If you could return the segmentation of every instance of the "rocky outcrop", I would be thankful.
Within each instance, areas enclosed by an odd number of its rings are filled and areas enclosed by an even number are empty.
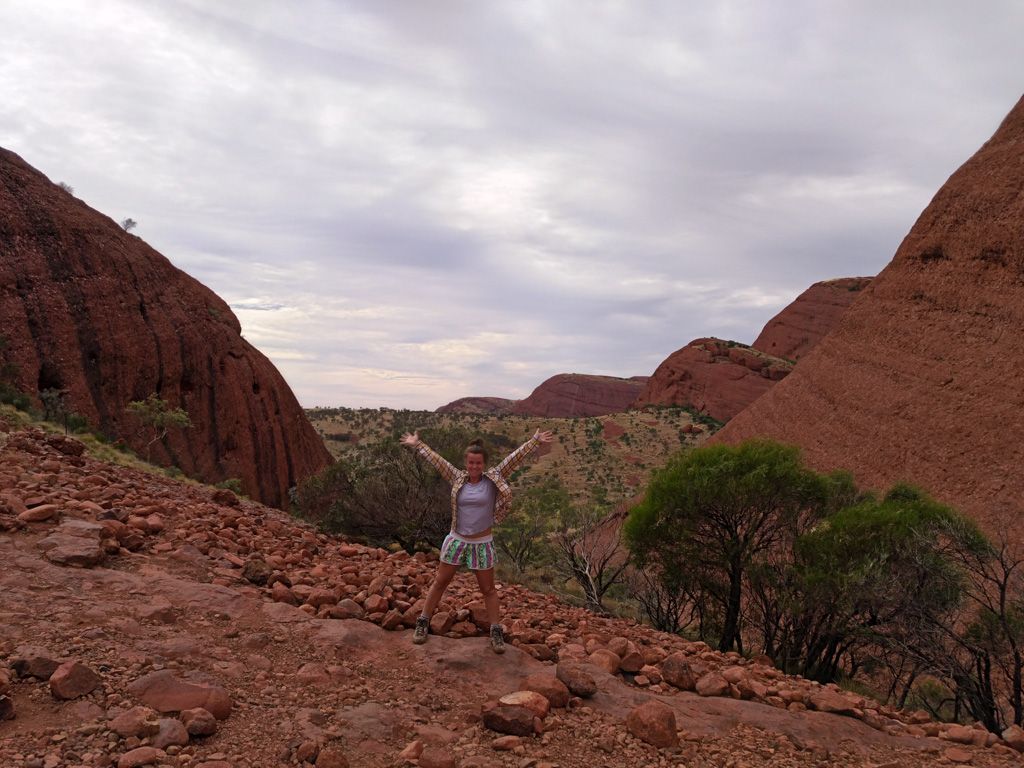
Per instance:
[[[605,376],[581,374],[558,374],[543,382],[526,398],[518,402],[511,410],[512,415],[561,418],[599,416],[626,411],[644,388],[643,377],[634,377],[627,379]]]
[[[455,622],[416,647],[409,638],[438,569],[437,554],[393,552],[318,532],[278,510],[216,494],[209,488],[61,452],[40,429],[7,432],[0,422],[0,532],[0,580],[4,620],[0,651],[0,718],[18,717],[0,731],[0,766],[50,765],[184,765],[209,768],[315,764],[319,768],[379,765],[461,766],[652,765],[658,744],[680,752],[664,762],[699,766],[707,755],[736,768],[771,765],[918,766],[954,762],[993,766],[1019,765],[1020,729],[1006,728],[1002,736],[973,727],[932,722],[926,713],[901,710],[831,685],[782,674],[766,657],[744,658],[629,619],[612,618],[508,582],[500,590],[506,653],[496,657],[473,619],[482,609],[475,577],[456,573],[438,608]],[[143,531],[140,547],[115,547],[108,561],[89,568],[67,567],[44,558],[39,539],[71,521],[108,526],[119,509],[131,521],[161,518]],[[19,524],[10,507],[32,506],[44,498],[59,508],[60,518]],[[265,562],[273,574],[264,586],[251,583],[244,574],[252,562]],[[359,621],[338,608],[347,602],[367,609]],[[110,529],[123,544],[131,534],[114,524]]]
[[[820,470],[850,469],[862,485],[883,489],[902,477],[918,483],[934,496],[971,514],[991,531],[999,527],[1018,529],[1024,486],[1024,403],[1019,374],[1024,356],[1024,108],[1022,98],[989,141],[947,180],[921,215],[888,265],[844,314],[832,332],[800,362],[793,374],[736,418],[713,439],[734,443],[762,434],[803,446],[808,461]]]
[[[766,324],[752,346],[757,350],[776,357],[796,361],[805,356],[835,325],[844,312],[870,283],[873,278],[867,277],[833,279],[816,283],[805,291]]]
[[[436,409],[438,413],[496,414],[510,413],[518,401],[511,399],[492,397],[477,397],[471,396],[458,399]]]
[[[108,436],[122,438],[144,454],[146,440],[137,436],[137,424],[124,411],[128,403],[154,394],[189,413],[193,427],[173,432],[153,447],[152,457],[212,483],[238,477],[246,494],[277,507],[287,502],[287,488],[331,463],[330,455],[310,425],[287,384],[269,360],[241,337],[239,322],[223,300],[136,237],[50,181],[16,155],[0,147],[0,328],[9,345],[5,360],[19,366],[15,384],[32,395],[47,389],[63,390],[70,408]]]
[[[693,341],[671,355],[656,370],[632,405],[637,408],[649,405],[666,405],[685,406],[723,422],[727,421],[760,397],[792,370],[792,363],[734,343],[712,338],[701,338]]]

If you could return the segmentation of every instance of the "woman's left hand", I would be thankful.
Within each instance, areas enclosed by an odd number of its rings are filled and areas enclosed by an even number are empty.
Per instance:
[[[542,443],[551,443],[554,434],[550,431],[542,431],[538,428],[535,433],[533,437]]]

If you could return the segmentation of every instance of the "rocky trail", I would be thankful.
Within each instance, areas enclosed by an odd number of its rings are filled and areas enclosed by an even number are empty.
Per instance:
[[[239,499],[231,493],[91,460],[76,440],[29,429],[0,433],[0,766],[15,768],[151,765],[208,768],[379,766],[561,768],[617,766],[846,766],[1019,765],[1024,733],[1011,729],[1002,739],[977,728],[936,724],[921,713],[897,712],[836,688],[782,675],[764,659],[748,660],[626,621],[600,617],[512,584],[500,590],[508,648],[496,656],[479,626],[487,619],[472,577],[460,573],[433,621],[428,643],[412,646],[410,629],[436,565],[427,558],[366,547],[322,534],[279,511]]]

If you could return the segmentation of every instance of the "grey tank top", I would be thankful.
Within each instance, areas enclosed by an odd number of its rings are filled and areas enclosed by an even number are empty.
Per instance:
[[[470,536],[480,533],[493,525],[493,515],[496,501],[497,491],[496,487],[490,479],[485,476],[476,485],[466,482],[458,492],[457,501],[457,514],[456,533],[465,536]]]

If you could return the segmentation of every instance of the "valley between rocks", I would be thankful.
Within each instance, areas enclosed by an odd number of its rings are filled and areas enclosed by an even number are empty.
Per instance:
[[[69,439],[32,429],[0,434],[0,693],[15,717],[0,722],[0,766],[15,768],[158,765],[198,768],[377,766],[565,768],[616,766],[844,766],[1019,765],[1020,753],[1001,740],[972,728],[941,726],[913,713],[896,712],[842,691],[783,675],[771,668],[621,620],[600,617],[510,584],[501,588],[508,651],[496,657],[476,628],[480,608],[471,577],[460,573],[435,619],[439,631],[424,646],[413,646],[407,627],[432,576],[434,563],[325,536],[279,512],[213,489],[91,460]],[[550,675],[575,662],[597,689],[535,719],[525,735],[504,735],[484,725],[488,703],[517,690],[530,675]],[[158,747],[178,721],[165,692],[140,701],[140,682],[169,675],[194,692],[224,689],[231,711],[212,734]],[[674,715],[678,745],[660,749],[642,740],[625,723],[633,708],[653,698],[666,704]],[[77,662],[98,675],[99,685],[83,695],[59,699],[60,685],[28,673],[46,660]],[[123,725],[139,714],[139,729]]]

